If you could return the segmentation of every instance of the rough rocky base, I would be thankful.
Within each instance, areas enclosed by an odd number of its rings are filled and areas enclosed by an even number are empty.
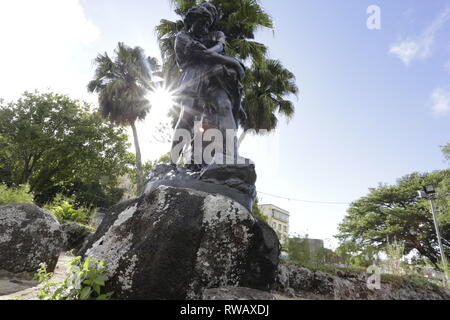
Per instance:
[[[208,166],[202,166],[190,165],[183,167],[177,167],[164,164],[160,164],[154,168],[149,177],[144,193],[148,193],[160,186],[166,186],[178,188],[186,188],[211,193],[221,194],[230,198],[239,203],[251,212],[253,203],[256,197],[256,190],[255,183],[257,178],[254,164],[234,165],[220,165],[212,164]]]
[[[289,263],[280,263],[276,283],[273,288],[273,290],[292,299],[327,300],[450,300],[450,291],[426,282],[419,283],[415,281],[400,278],[381,281],[381,290],[372,290],[367,287],[367,274],[347,271],[336,270],[331,273],[327,273],[320,271],[312,271],[300,265]]]
[[[377,294],[363,286],[367,277],[363,274],[337,270],[331,274],[320,272],[315,272],[301,266],[282,263],[280,269],[284,269],[283,283],[280,283],[281,279],[277,279],[275,286],[278,290],[269,292],[239,287],[223,287],[204,290],[201,300],[306,300],[332,300],[336,299],[343,300],[450,300],[450,292],[444,289],[425,285],[419,286],[415,283],[407,280],[396,282],[390,280],[383,281],[381,289]],[[18,299],[23,300],[35,300],[40,287],[33,287],[35,283],[21,278],[16,275],[4,273],[0,275],[0,300]],[[59,260],[52,281],[61,282],[67,275],[67,264],[71,257],[62,255]],[[338,284],[335,289],[335,283],[348,282],[345,291]],[[289,274],[289,278],[284,277]]]
[[[4,270],[13,273],[29,273],[34,274],[39,268],[39,263],[46,263],[48,271],[53,271],[56,265],[59,255],[64,244],[64,237],[60,229],[60,224],[52,214],[34,205],[30,204],[14,203],[0,206],[0,270]]]
[[[122,203],[114,207],[108,212],[96,233],[81,252],[85,256],[95,257],[107,261],[109,279],[106,286],[106,291],[114,291],[117,299],[200,299],[205,289],[232,286],[237,286],[269,291],[274,282],[278,264],[280,245],[275,232],[265,223],[254,218],[250,212],[239,203],[225,196],[188,189],[160,186],[139,198]]]
[[[236,287],[224,287],[220,288],[206,289],[203,293],[202,300],[254,300],[263,301],[272,300],[276,300],[275,296],[268,292],[248,288]]]

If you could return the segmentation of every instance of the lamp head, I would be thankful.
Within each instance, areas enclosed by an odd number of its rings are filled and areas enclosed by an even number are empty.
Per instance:
[[[428,195],[435,194],[436,192],[436,191],[433,185],[426,185],[424,188],[425,193]]]

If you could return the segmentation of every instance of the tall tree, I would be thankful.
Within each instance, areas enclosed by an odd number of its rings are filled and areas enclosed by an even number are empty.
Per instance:
[[[450,161],[450,143],[447,143],[447,145],[442,147],[442,151],[446,160],[449,161]]]
[[[309,244],[309,238],[307,234],[303,237],[297,236],[298,237],[289,238],[287,242],[287,250],[289,255],[289,259],[294,262],[299,263],[304,265],[308,265],[311,261],[311,252]]]
[[[39,204],[48,203],[57,192],[75,196],[86,206],[99,204],[104,206],[111,205],[121,199],[117,189],[117,179],[128,171],[131,156],[128,151],[127,136],[124,130],[107,123],[97,114],[90,113],[90,105],[59,94],[34,92],[36,93],[24,93],[20,99],[11,103],[0,103],[0,182],[12,186],[29,184]],[[84,186],[91,186],[96,189],[89,191]]]
[[[120,42],[114,52],[115,56],[112,58],[106,53],[98,55],[95,60],[96,68],[95,76],[93,80],[88,83],[88,91],[98,93],[99,97],[99,111],[102,116],[114,123],[120,125],[129,125],[132,129],[136,154],[136,164],[138,179],[137,189],[140,193],[143,187],[144,181],[140,148],[136,125],[136,120],[143,120],[146,116],[150,109],[150,102],[146,97],[151,87],[151,82],[152,76],[150,68],[158,66],[156,59],[150,58],[146,58],[142,48],[138,47],[131,48]]]
[[[375,249],[375,251],[384,251],[388,243],[396,240],[405,244],[405,253],[409,254],[412,250],[416,250],[418,259],[427,259],[437,266],[440,260],[440,256],[435,229],[428,201],[417,198],[417,190],[422,190],[425,185],[431,184],[437,187],[438,192],[437,196],[439,212],[439,221],[446,255],[450,255],[450,210],[448,205],[449,199],[448,193],[450,188],[450,170],[444,170],[426,174],[414,173],[399,179],[396,185],[382,185],[370,191],[368,195],[352,203],[344,220],[340,225],[338,237],[347,248],[351,244],[354,248],[353,252],[362,252],[368,249]]]
[[[277,61],[267,59],[267,46],[254,40],[256,31],[261,28],[274,29],[273,22],[269,14],[265,12],[257,0],[210,0],[223,14],[222,19],[216,24],[215,29],[225,32],[227,39],[227,43],[225,48],[226,54],[245,61],[249,65],[248,78],[257,78],[263,80],[266,92],[259,91],[259,97],[252,93],[259,84],[248,80],[244,83],[244,108],[249,118],[247,122],[240,124],[246,129],[250,128],[255,130],[266,129],[271,130],[275,128],[277,123],[275,114],[279,112],[291,118],[294,113],[293,105],[285,99],[287,94],[292,93],[296,94],[298,90],[295,84],[295,77]],[[163,71],[168,82],[176,85],[180,75],[175,58],[174,46],[176,34],[184,28],[182,20],[172,21],[162,19],[160,24],[156,28],[158,39],[162,54],[164,64]],[[203,2],[202,0],[170,0],[177,14],[181,16],[185,15],[190,8]],[[271,69],[276,72],[282,72],[277,76],[279,81],[271,81],[274,75],[266,70]],[[179,110],[175,109],[171,114],[172,117],[177,118]],[[258,105],[261,100],[264,104]]]

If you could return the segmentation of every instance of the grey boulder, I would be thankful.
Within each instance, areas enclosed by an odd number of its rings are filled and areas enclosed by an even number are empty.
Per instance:
[[[265,223],[256,219],[244,206],[225,196],[189,189],[160,186],[139,198],[122,203],[112,208],[105,216],[104,220],[83,250],[84,255],[106,260],[109,278],[104,289],[114,291],[117,299],[201,299],[205,289],[232,286],[246,287],[266,291],[270,289],[275,280],[280,250],[280,244],[274,231]]]
[[[47,271],[53,271],[65,241],[58,221],[51,213],[31,204],[14,203],[0,206],[0,270],[4,270],[13,273],[35,273],[39,268],[40,263],[47,263]]]
[[[84,244],[87,240],[90,235],[92,234],[90,230],[87,226],[81,225],[75,222],[69,223],[63,223],[60,229],[64,232],[65,240],[64,251],[68,251],[73,250],[74,254],[75,253],[82,248]]]

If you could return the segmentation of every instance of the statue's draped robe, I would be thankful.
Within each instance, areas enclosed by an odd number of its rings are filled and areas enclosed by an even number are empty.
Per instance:
[[[196,39],[190,34],[184,30],[177,35],[175,43],[175,49],[177,62],[182,72],[179,87],[180,99],[182,103],[184,98],[190,98],[195,100],[194,108],[197,108],[197,112],[204,113],[206,122],[210,123],[211,127],[219,128],[220,124],[215,116],[218,111],[213,109],[221,106],[214,106],[209,103],[219,90],[225,92],[230,100],[233,107],[232,112],[236,120],[241,106],[241,101],[243,85],[239,73],[231,67],[221,64],[212,62],[204,58],[204,48],[201,48],[200,43],[208,48],[220,43],[225,44],[225,36],[223,32],[217,31],[210,32],[209,34],[201,39]]]

